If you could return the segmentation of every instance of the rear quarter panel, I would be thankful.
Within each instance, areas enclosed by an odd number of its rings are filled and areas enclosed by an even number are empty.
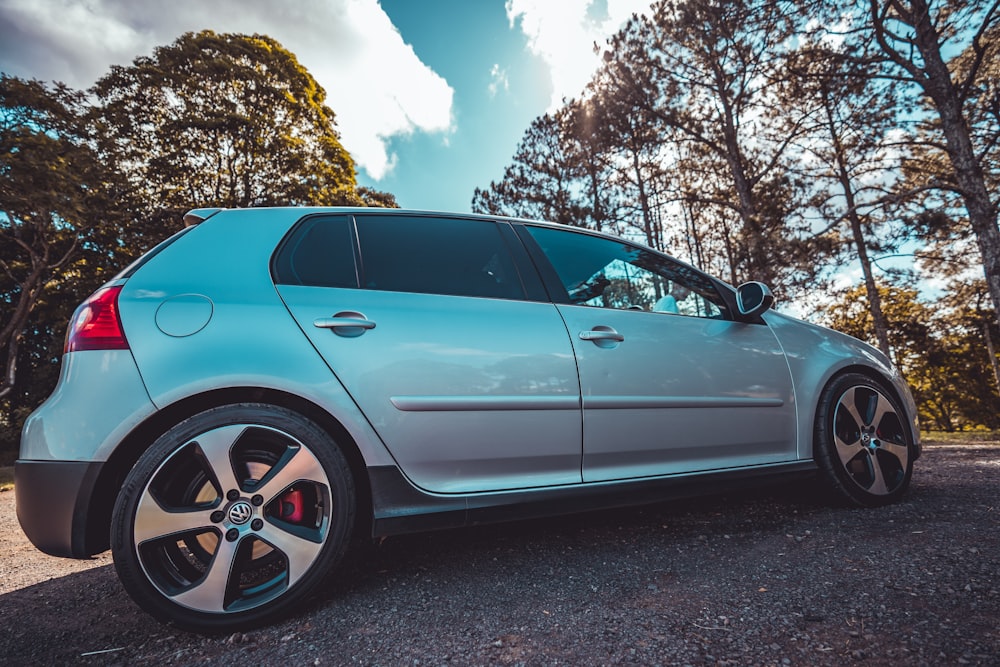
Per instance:
[[[123,288],[119,301],[122,323],[150,399],[160,410],[183,399],[218,389],[252,387],[278,390],[297,395],[322,407],[349,430],[368,466],[393,464],[392,459],[359,410],[307,340],[277,294],[268,268],[271,254],[289,228],[311,209],[261,209],[223,211],[204,221],[138,270]]]

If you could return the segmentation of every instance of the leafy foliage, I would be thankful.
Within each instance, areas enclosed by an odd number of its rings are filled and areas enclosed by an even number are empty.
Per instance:
[[[970,284],[953,283],[935,307],[920,301],[916,288],[890,284],[880,288],[893,359],[914,391],[923,426],[950,432],[977,427],[1000,428],[1000,381],[991,369],[986,338],[996,341],[1000,336],[990,310],[984,282]],[[838,300],[825,309],[824,318],[827,325],[864,340],[874,341],[874,329],[865,289],[861,286],[844,291]]]
[[[0,303],[0,349],[3,353],[4,373],[0,386],[0,398],[17,404],[40,388],[51,387],[54,378],[53,357],[58,358],[62,330],[53,331],[53,319],[65,321],[80,296],[78,278],[94,275],[102,234],[103,214],[110,209],[107,198],[111,176],[90,146],[88,133],[81,117],[83,96],[60,85],[48,87],[42,83],[4,76],[0,80],[0,271]],[[18,367],[30,369],[29,381],[18,383]]]
[[[185,34],[169,46],[157,48],[152,57],[139,57],[128,67],[116,66],[94,86],[99,102],[95,115],[101,153],[128,178],[132,192],[149,205],[139,212],[153,221],[178,221],[185,211],[195,206],[245,207],[275,205],[327,205],[364,203],[356,191],[354,163],[340,142],[324,90],[292,54],[270,37],[259,35],[221,34],[205,31]]]

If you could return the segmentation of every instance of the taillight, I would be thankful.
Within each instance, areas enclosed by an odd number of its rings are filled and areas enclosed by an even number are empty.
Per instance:
[[[128,344],[123,331],[118,313],[117,299],[122,286],[101,288],[77,308],[69,325],[64,351],[69,352],[88,350],[103,350],[128,349]]]

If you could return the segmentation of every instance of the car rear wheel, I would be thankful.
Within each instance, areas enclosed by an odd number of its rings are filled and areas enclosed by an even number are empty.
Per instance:
[[[115,565],[125,588],[141,607],[162,620],[192,631],[223,632],[259,624],[296,609],[343,557],[353,532],[356,508],[355,485],[345,457],[333,439],[315,423],[290,410],[262,404],[240,404],[214,408],[191,417],[163,434],[141,457],[126,480],[115,505],[112,528],[112,547]]]
[[[814,447],[817,464],[835,492],[843,499],[854,505],[873,507],[895,502],[908,488],[912,474],[914,448],[904,412],[893,395],[869,377],[859,374],[846,374],[837,378],[824,390],[818,406]]]

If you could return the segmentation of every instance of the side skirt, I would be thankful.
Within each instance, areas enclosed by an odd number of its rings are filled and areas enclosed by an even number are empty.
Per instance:
[[[394,466],[369,467],[373,506],[373,537],[379,537],[508,521],[654,503],[761,486],[813,475],[817,469],[814,462],[808,460],[746,468],[633,480],[578,484],[552,488],[460,495],[431,494],[416,487]]]

